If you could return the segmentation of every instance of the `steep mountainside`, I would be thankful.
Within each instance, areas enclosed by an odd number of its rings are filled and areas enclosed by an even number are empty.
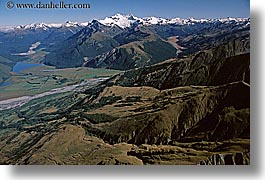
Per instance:
[[[140,68],[128,71],[121,77],[118,84],[126,86],[151,86],[160,89],[166,89],[180,86],[195,85],[202,85],[206,86],[221,85],[227,83],[239,81],[244,81],[248,83],[250,82],[250,71],[249,66],[250,60],[249,51],[250,45],[248,37],[247,39],[239,39],[232,41],[227,44],[221,45],[213,49],[203,51],[196,53],[196,54],[184,59],[173,59],[148,67]]]
[[[250,28],[250,19],[246,18],[208,19],[182,19],[178,18],[170,19],[166,19],[154,17],[142,18],[136,17],[132,15],[122,15],[118,14],[102,20],[95,20],[85,23],[79,23],[67,22],[63,24],[47,24],[43,23],[33,24],[15,27],[0,27],[0,55],[11,60],[15,63],[19,61],[27,60],[26,56],[18,56],[19,53],[27,52],[30,46],[36,42],[40,42],[38,49],[42,49],[47,53],[43,63],[61,68],[86,66],[91,67],[102,67],[118,69],[128,69],[150,65],[175,57],[184,57],[200,50],[208,49],[213,47],[241,37],[248,37]],[[131,43],[136,44],[141,43],[139,47],[132,46]],[[175,38],[175,42],[167,42],[171,38]],[[114,65],[109,65],[110,62],[114,62]],[[153,40],[150,45],[149,39]],[[114,57],[110,55],[114,52]]]
[[[78,24],[67,22],[63,24],[55,24],[51,25],[42,23],[8,28],[0,28],[0,67],[1,65],[0,72],[0,81],[5,80],[10,77],[9,73],[14,65],[18,62],[23,61],[27,61],[32,60],[26,53],[33,44],[37,43],[39,44],[35,50],[40,50],[41,48],[43,52],[48,53],[57,46],[57,44],[68,38],[74,34],[80,31],[85,25]],[[36,62],[41,61],[37,58],[32,61]],[[8,59],[8,62],[5,60]],[[2,59],[6,59],[3,61]]]
[[[53,65],[59,68],[85,66],[95,68],[99,67],[124,70],[118,74],[98,80],[96,76],[92,76],[92,83],[71,84],[72,90],[38,96],[29,101],[16,103],[16,99],[0,101],[0,115],[0,164],[42,164],[71,165],[75,164],[110,165],[141,165],[152,164],[175,165],[251,165],[250,148],[250,43],[249,33],[250,19],[216,19],[208,20],[182,19],[176,18],[171,20],[153,17],[147,18],[138,18],[132,15],[116,15],[99,21],[93,21],[74,33],[47,47],[50,51],[44,60],[45,64]],[[43,24],[39,26],[22,27],[23,31],[49,31],[55,27]],[[0,57],[0,67],[10,67],[13,62],[4,56]],[[0,73],[2,80],[9,72],[3,69]],[[81,71],[82,68],[77,68],[70,72]],[[56,81],[57,76],[50,75]],[[78,28],[82,26],[73,25]]]
[[[92,67],[102,67],[121,70],[131,69],[137,67],[142,67],[145,65],[151,65],[176,56],[176,49],[170,44],[152,32],[143,30],[136,28],[126,30],[122,30],[116,26],[110,27],[105,26],[94,20],[93,23],[89,26],[65,41],[55,50],[45,57],[44,63],[55,66],[59,68],[83,66]]]
[[[8,59],[1,56],[0,57],[0,84],[10,76],[11,67],[14,65],[11,60]]]
[[[248,39],[242,39],[194,54],[189,58],[178,60],[171,60],[152,66],[128,71],[123,74],[115,76],[91,87],[83,87],[82,90],[43,97],[39,99],[35,99],[22,106],[7,110],[1,111],[0,138],[0,150],[1,164],[131,164],[231,164],[250,164],[250,111],[249,58]]]
[[[0,37],[0,53],[2,56],[16,58],[11,54],[17,54],[23,52],[27,52],[29,48],[32,44],[37,42],[41,42],[41,46],[39,47],[44,47],[48,49],[50,48],[50,46],[54,45],[65,39],[66,39],[79,31],[84,27],[80,25],[71,25],[68,23],[57,26],[50,26],[43,24],[34,24],[25,26],[21,26],[2,32],[0,32],[1,36]]]
[[[46,64],[55,66],[59,68],[74,67],[78,67],[82,66],[84,62],[91,58],[111,50],[119,45],[113,37],[120,32],[120,28],[116,27],[112,28],[109,28],[101,24],[96,21],[92,21],[89,25],[77,33],[59,43],[51,52],[51,53],[47,55],[43,62]]]
[[[118,15],[102,20],[94,20],[83,30],[62,42],[46,56],[44,63],[55,66],[59,68],[83,66],[94,67],[101,67],[125,70],[137,67],[141,67],[158,63],[170,58],[186,56],[198,51],[211,48],[236,39],[248,37],[250,28],[249,19],[236,19],[196,20],[192,19],[188,20],[168,20],[151,17],[143,19],[130,15],[124,16]],[[175,37],[175,42],[168,42],[168,39]],[[132,44],[135,44],[139,47],[132,47]],[[140,64],[134,61],[141,61]],[[136,50],[140,48],[142,52]],[[175,47],[172,43],[176,43]]]
[[[175,57],[176,53],[176,49],[172,46],[159,38],[155,38],[157,39],[151,40],[133,42],[118,47],[109,52],[103,54],[89,60],[83,65],[88,67],[103,68],[101,67],[113,69],[124,70],[132,69],[138,67],[142,67],[158,63],[166,59]]]

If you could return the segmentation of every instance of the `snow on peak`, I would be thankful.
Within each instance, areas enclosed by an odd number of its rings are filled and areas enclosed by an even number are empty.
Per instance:
[[[74,22],[68,21],[64,24],[62,24],[62,26],[69,27],[77,27],[81,25],[77,22]]]
[[[144,25],[148,25],[163,24],[167,24],[168,20],[166,19],[155,17],[150,17],[146,18],[143,18],[143,23]]]
[[[196,19],[192,17],[193,18],[184,19],[178,18],[168,19],[157,17],[151,16],[153,17],[140,18],[130,14],[126,15],[116,14],[114,16],[104,18],[106,19],[100,20],[99,21],[100,23],[105,25],[108,26],[114,26],[114,25],[118,26],[122,28],[126,28],[130,27],[136,23],[148,26],[149,25],[162,25],[166,24],[185,25],[191,25],[199,23],[213,23],[218,22],[225,23],[238,22],[236,23],[249,22],[249,18],[229,18],[209,19]]]
[[[57,23],[52,23],[48,24],[46,23],[35,23],[27,25],[22,25],[14,27],[10,27],[5,31],[15,30],[33,30],[42,29],[46,31],[50,29],[51,28],[60,28],[64,27],[68,28],[73,27],[83,27],[88,25],[89,24],[88,22],[82,23],[68,21],[66,22],[61,24]],[[7,28],[2,27],[0,27],[0,31],[3,31]]]
[[[16,27],[12,26],[3,26],[1,27],[0,25],[0,32],[6,32],[11,31]]]
[[[49,24],[44,23],[40,23],[25,25],[23,25],[15,27],[5,26],[7,27],[0,27],[0,32],[6,32],[14,30],[34,30],[39,29],[48,30],[51,28],[59,28],[66,27],[64,28],[79,27],[85,27],[91,24],[95,21],[96,21],[106,26],[117,26],[124,29],[127,28],[131,27],[134,25],[139,24],[144,26],[155,25],[163,25],[167,24],[180,25],[191,25],[201,23],[222,23],[226,24],[231,23],[238,23],[247,24],[250,22],[250,18],[235,18],[227,17],[229,18],[207,19],[199,19],[191,18],[185,19],[179,18],[167,19],[153,16],[151,17],[140,18],[135,16],[131,14],[124,15],[120,14],[116,14],[114,15],[106,18],[102,20],[93,20],[89,22],[85,22],[81,23],[68,21],[64,23],[60,24],[53,23]]]
[[[100,23],[105,25],[108,26],[112,26],[116,25],[122,28],[125,28],[130,27],[138,21],[142,19],[136,17],[131,14],[126,15],[116,14],[110,17],[106,17],[105,19],[101,20],[99,20]]]

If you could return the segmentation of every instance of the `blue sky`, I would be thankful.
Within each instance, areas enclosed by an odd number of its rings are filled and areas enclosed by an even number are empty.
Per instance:
[[[231,17],[250,17],[250,4],[249,0],[74,0],[64,0],[65,3],[89,3],[92,7],[89,9],[75,10],[71,9],[66,10],[50,9],[31,9],[25,10],[13,8],[12,10],[6,8],[6,3],[11,0],[0,0],[0,26],[7,25],[14,25],[34,23],[38,22],[55,23],[61,23],[67,21],[75,21],[82,22],[89,21],[93,19],[101,19],[107,16],[110,16],[117,13],[126,14],[132,13],[136,16],[142,17],[153,16],[157,16],[167,18],[177,17],[186,18],[190,17],[199,18],[208,18]],[[45,3],[52,1],[58,4],[61,0],[13,0],[14,3],[36,3],[40,2]]]

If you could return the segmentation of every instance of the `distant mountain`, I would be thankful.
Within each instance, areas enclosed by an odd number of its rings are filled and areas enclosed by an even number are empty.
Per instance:
[[[141,18],[137,17],[132,14],[123,15],[119,14],[115,14],[115,15],[106,18],[102,20],[97,20],[102,24],[108,26],[117,26],[121,28],[129,28],[137,24],[140,24],[145,26],[152,25],[164,25],[168,24],[173,25],[192,25],[197,24],[212,23],[216,24],[221,23],[230,24],[228,23],[233,23],[248,25],[250,21],[250,18],[233,18],[229,17],[225,18],[207,19],[203,19],[187,18],[188,19],[180,18],[175,18],[169,19],[157,17],[149,17]],[[34,30],[40,29],[47,30],[51,28],[75,27],[83,27],[87,26],[93,21],[95,21],[95,19],[90,22],[85,22],[81,23],[68,21],[64,23],[35,23],[27,25],[13,26],[6,26],[0,27],[0,32],[5,32],[19,30],[17,29],[25,30],[32,29],[30,30],[36,29]]]
[[[234,18],[212,19],[196,19],[192,18],[186,19],[177,18],[169,19],[154,17],[139,18],[131,14],[127,15],[117,14],[102,20],[94,20],[85,23],[69,22],[58,24],[36,23],[38,24],[23,25],[15,27],[0,27],[0,55],[15,62],[25,59],[25,57],[17,56],[13,55],[28,51],[28,49],[33,43],[40,42],[41,44],[38,48],[42,48],[48,53],[43,61],[43,63],[61,68],[85,66],[92,67],[103,67],[123,70],[140,67],[147,66],[158,63],[170,58],[183,57],[198,51],[211,48],[218,45],[225,43],[239,37],[249,37],[250,23],[250,18]]]
[[[99,22],[94,20],[87,26],[71,36],[52,47],[53,48],[50,54],[47,55],[44,61],[44,63],[55,66],[59,68],[74,67],[82,66],[86,59],[95,57],[101,54],[111,50],[119,45],[119,44],[113,37],[123,31],[117,27],[108,27],[99,23]]]
[[[14,59],[20,59],[24,57],[16,57],[12,54],[18,54],[23,52],[27,52],[29,48],[33,43],[40,42],[41,44],[40,48],[46,48],[48,52],[50,47],[60,42],[78,32],[83,28],[85,24],[80,24],[68,22],[62,24],[48,24],[40,23],[14,27],[0,27],[0,55],[1,55],[7,58]]]
[[[240,38],[214,48],[198,52],[187,58],[181,59],[181,60],[174,58],[152,66],[129,70],[125,72],[123,76],[120,77],[117,84],[124,86],[150,86],[162,90],[178,87],[194,85],[207,86],[217,86],[229,83],[243,81],[250,84],[250,70],[249,66],[250,62],[250,40],[247,38]]]
[[[35,23],[26,25],[12,26],[0,27],[0,32],[8,32],[22,30],[36,30],[40,29],[47,30],[55,28],[62,28],[79,27],[84,27],[88,25],[88,22],[81,23],[68,21],[64,23],[49,23],[51,24],[45,23]]]
[[[101,20],[94,20],[78,33],[56,45],[55,49],[52,50],[50,54],[46,56],[44,63],[60,68],[84,66],[91,67],[102,67],[123,70],[147,66],[158,63],[170,58],[181,57],[186,56],[200,50],[208,49],[227,42],[239,37],[245,37],[249,36],[250,24],[250,19],[246,18],[206,19],[197,20],[192,18],[190,19],[182,19],[176,18],[171,20],[153,17],[147,18],[139,18],[132,15],[123,15],[118,14]]]
[[[250,20],[231,19],[207,20],[181,20],[175,19],[176,23],[171,24],[163,18],[151,18],[146,20],[149,24],[145,23],[144,18],[138,19],[131,15],[117,15],[106,19],[102,22],[95,20],[84,27],[76,26],[57,28],[49,28],[41,26],[4,32],[0,35],[0,42],[7,45],[15,52],[22,49],[27,44],[38,41],[42,43],[40,47],[49,52],[43,62],[59,68],[85,66],[126,70],[94,84],[74,85],[78,87],[70,92],[62,93],[39,97],[20,106],[0,111],[0,164],[43,164],[124,165],[155,164],[160,165],[250,165]],[[6,79],[14,59],[10,59],[0,54],[0,82]],[[77,68],[70,72],[78,72],[81,68]],[[13,101],[9,101],[9,106],[13,106]]]
[[[140,24],[145,26],[154,25],[192,25],[196,24],[213,23],[213,24],[220,23],[230,23],[245,24],[245,25],[251,20],[248,18],[232,18],[228,17],[228,18],[207,19],[196,19],[192,18],[184,19],[178,18],[168,19],[156,17],[152,17],[140,18],[135,16],[131,14],[125,15],[117,14],[110,17],[106,17],[105,19],[101,20],[99,20],[99,22],[107,26],[118,26],[122,28],[129,28],[135,25]]]

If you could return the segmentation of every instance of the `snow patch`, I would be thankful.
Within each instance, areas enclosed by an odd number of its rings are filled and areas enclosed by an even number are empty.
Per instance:
[[[178,18],[167,19],[159,17],[153,17],[155,16],[150,17],[140,18],[135,16],[131,14],[125,15],[120,14],[116,14],[114,15],[106,18],[102,20],[93,20],[89,22],[85,22],[81,23],[68,21],[66,23],[58,24],[54,23],[48,24],[44,23],[40,23],[25,25],[18,26],[16,27],[8,26],[4,27],[0,27],[0,32],[6,32],[14,30],[33,30],[42,29],[46,31],[50,29],[51,28],[59,28],[66,27],[64,28],[79,27],[85,27],[91,25],[93,21],[97,21],[102,24],[106,26],[117,26],[124,29],[127,28],[140,24],[144,26],[157,25],[164,25],[168,24],[173,25],[192,25],[202,23],[222,23],[226,24],[233,23],[242,24],[246,24],[250,22],[250,18],[234,18],[230,17],[226,18],[210,19],[202,19],[188,18],[186,19]]]

